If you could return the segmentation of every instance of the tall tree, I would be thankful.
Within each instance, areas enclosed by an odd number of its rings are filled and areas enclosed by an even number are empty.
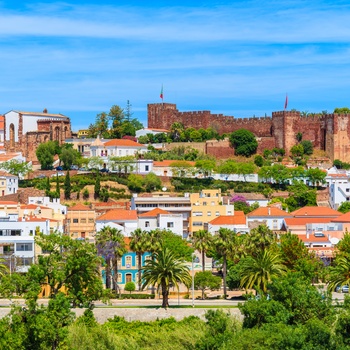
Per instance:
[[[0,258],[0,277],[4,275],[4,274],[8,272],[8,268],[7,266],[4,258]]]
[[[33,171],[32,169],[32,165],[30,163],[22,162],[18,160],[9,160],[11,161],[4,162],[0,164],[0,168],[5,170],[11,174],[14,175],[19,176],[20,178],[25,176],[29,173]]]
[[[71,194],[71,186],[69,170],[68,170],[66,174],[64,185],[64,195],[66,200],[70,200]]]
[[[227,261],[228,257],[232,256],[236,253],[239,248],[238,243],[238,239],[236,233],[232,230],[225,228],[220,228],[217,234],[213,235],[213,245],[214,249],[220,258],[221,257],[223,260],[222,268],[223,282],[224,294],[226,299],[227,291],[226,279],[227,273]]]
[[[131,234],[130,249],[136,253],[138,261],[138,289],[141,290],[142,280],[142,261],[143,255],[146,251],[147,245],[147,238],[148,234],[144,231],[139,228],[134,231]]]
[[[120,107],[116,105],[113,105],[110,109],[108,116],[112,123],[111,132],[111,137],[114,138],[120,138],[124,135],[122,133],[123,125],[124,120],[125,122],[125,117],[124,110]]]
[[[286,273],[287,269],[283,262],[282,258],[279,252],[271,249],[265,249],[260,251],[256,257],[248,257],[242,262],[240,274],[241,274],[241,281],[240,286],[249,289],[254,287],[260,290],[266,294],[267,292],[267,285],[271,282],[273,278],[277,278],[282,276]]]
[[[99,171],[96,171],[96,176],[94,188],[94,194],[95,198],[99,198],[100,194],[101,187],[100,182],[100,176]]]
[[[206,271],[205,270],[205,262],[206,252],[210,250],[212,245],[212,240],[213,242],[212,235],[206,230],[198,230],[200,231],[196,231],[193,233],[192,242],[192,246],[201,253],[202,257],[202,272]]]
[[[142,287],[144,288],[150,285],[157,285],[158,290],[161,289],[163,298],[162,303],[162,307],[166,309],[169,305],[169,290],[171,285],[179,289],[179,284],[183,283],[186,285],[190,285],[192,280],[189,273],[189,269],[185,262],[177,258],[169,249],[165,248],[156,253],[155,254],[155,259],[149,260],[143,269],[143,278],[144,282]]]
[[[48,141],[48,142],[40,144],[37,149],[36,151],[36,155],[41,165],[41,169],[44,170],[49,170],[53,168],[53,164],[54,158],[55,155],[60,153],[60,149],[59,145],[57,141]]]
[[[55,198],[60,198],[60,184],[58,174],[56,174],[56,185]]]
[[[99,255],[103,257],[105,261],[106,288],[109,289],[119,290],[118,281],[118,260],[127,252],[126,248],[123,234],[118,230],[109,226],[106,226],[96,233],[96,244]]]
[[[245,249],[245,253],[252,256],[256,257],[260,252],[268,248],[277,242],[277,238],[276,234],[265,225],[259,225],[258,227],[253,229],[247,234],[243,236]]]

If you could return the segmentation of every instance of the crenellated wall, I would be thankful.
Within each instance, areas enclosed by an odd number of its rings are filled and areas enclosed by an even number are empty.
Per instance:
[[[177,110],[176,104],[148,104],[148,127],[170,129],[174,122],[181,122],[185,127],[204,128],[212,127],[220,133],[229,133],[242,128],[249,130],[254,133],[258,140],[258,153],[266,148],[270,149],[274,147],[283,148],[288,152],[297,143],[296,136],[300,131],[303,136],[303,140],[308,140],[312,142],[315,148],[325,150],[327,154],[332,160],[339,159],[343,161],[350,162],[350,114],[336,114],[303,116],[299,111],[280,111],[272,113],[272,118],[268,117],[256,118],[235,118],[232,116],[224,116],[221,114],[213,114],[209,111],[181,112]],[[225,157],[229,156],[231,152],[226,144],[213,143],[207,145],[207,151],[213,155]],[[221,152],[217,150],[222,147]]]

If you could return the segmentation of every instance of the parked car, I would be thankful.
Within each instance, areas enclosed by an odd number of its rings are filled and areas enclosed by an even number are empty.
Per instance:
[[[42,179],[42,178],[46,178],[46,175],[42,174],[37,175],[35,178]]]
[[[62,171],[63,169],[63,167],[61,166],[57,166],[55,169],[58,171]]]
[[[76,165],[71,165],[70,168],[72,170],[79,170],[79,167]]]
[[[349,286],[345,285],[343,286],[337,286],[336,288],[336,292],[343,293],[349,293]]]
[[[58,177],[62,176],[65,176],[65,173],[63,172],[58,172],[56,173],[51,175],[51,177],[53,177],[60,176]]]
[[[106,168],[102,168],[104,169],[100,169],[100,172],[104,173],[108,173],[110,171]]]

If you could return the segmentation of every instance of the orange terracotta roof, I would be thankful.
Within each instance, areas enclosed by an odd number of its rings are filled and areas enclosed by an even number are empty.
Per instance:
[[[14,175],[8,172],[1,170],[0,171],[0,176],[7,177],[17,177],[17,175]]]
[[[129,147],[142,147],[144,148],[145,146],[141,144],[131,140],[125,139],[113,139],[109,141],[105,143],[104,142],[104,146],[112,146]]]
[[[25,222],[39,222],[54,221],[50,219],[51,220],[44,218],[40,218],[33,216],[27,216],[24,218],[18,218],[18,221]]]
[[[56,117],[64,118],[68,118],[68,117],[61,114],[44,113],[42,112],[34,112],[18,111],[14,111],[23,115],[28,115],[39,116]]]
[[[160,214],[170,214],[169,212],[159,208],[156,208],[150,211],[145,213],[139,214],[139,217],[156,217]]]
[[[347,223],[349,223],[350,221],[350,212],[343,214],[337,217],[338,218],[334,218],[330,221],[332,222]]]
[[[68,208],[68,211],[92,211],[89,206],[84,205],[80,203],[79,203],[74,206]]]
[[[278,208],[274,207],[260,207],[248,214],[246,215],[249,217],[266,217],[270,216],[277,217],[291,217],[292,215]]]
[[[154,161],[153,163],[153,167],[171,167],[173,163],[178,162],[180,162],[177,160],[164,160],[162,161]],[[186,163],[190,166],[195,166],[195,162],[193,161],[180,161],[185,163]]]
[[[133,220],[137,220],[137,211],[135,210],[117,209],[113,209],[108,211],[97,219],[97,221],[122,221]]]
[[[298,235],[299,238],[305,243],[326,243],[331,244],[331,243],[328,237],[326,236],[321,237],[317,237],[313,235],[310,234],[308,238],[306,234],[304,235]]]
[[[328,217],[337,217],[343,214],[333,209],[325,207],[311,206],[307,206],[302,208],[301,208],[291,213],[293,216],[298,217],[302,217],[306,216],[313,217],[311,216],[318,217],[323,217],[321,216]]]
[[[212,225],[245,225],[246,223],[246,218],[244,214],[242,215],[237,215],[236,216],[237,212],[235,212],[235,215],[227,215],[229,216],[222,215],[217,217],[209,222]]]
[[[345,173],[341,174],[328,174],[328,176],[333,177],[346,178],[350,177]]]
[[[7,153],[5,154],[0,154],[0,162],[3,162],[8,161],[20,155],[19,153]]]
[[[47,207],[34,204],[30,204],[26,205],[21,205],[21,209],[38,209],[36,208],[45,209],[52,209],[48,207]]]
[[[19,202],[11,201],[0,201],[0,207],[6,205],[16,205],[17,207],[18,203]]]
[[[322,217],[316,217],[312,218],[308,217],[298,217],[296,218],[292,217],[288,217],[290,218],[285,218],[285,222],[287,226],[305,226],[306,224],[321,223],[329,223],[333,221],[332,218]]]

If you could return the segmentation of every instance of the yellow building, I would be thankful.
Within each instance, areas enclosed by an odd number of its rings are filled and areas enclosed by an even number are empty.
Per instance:
[[[80,130],[79,130],[77,134],[78,138],[87,138],[89,131],[88,129],[82,129]]]
[[[189,222],[189,231],[190,235],[194,232],[205,229],[210,221],[212,221],[216,217],[224,215],[234,215],[234,205],[229,203],[223,204],[223,198],[221,194],[221,189],[215,189],[211,190],[207,190],[203,190],[199,193],[194,193],[190,194],[191,210],[191,216]]]
[[[67,209],[67,213],[66,226],[66,233],[70,235],[73,239],[79,238],[83,238],[83,239],[87,238],[91,241],[93,241],[96,230],[95,227],[96,214],[94,210],[89,207],[82,204],[78,204],[74,206]]]

